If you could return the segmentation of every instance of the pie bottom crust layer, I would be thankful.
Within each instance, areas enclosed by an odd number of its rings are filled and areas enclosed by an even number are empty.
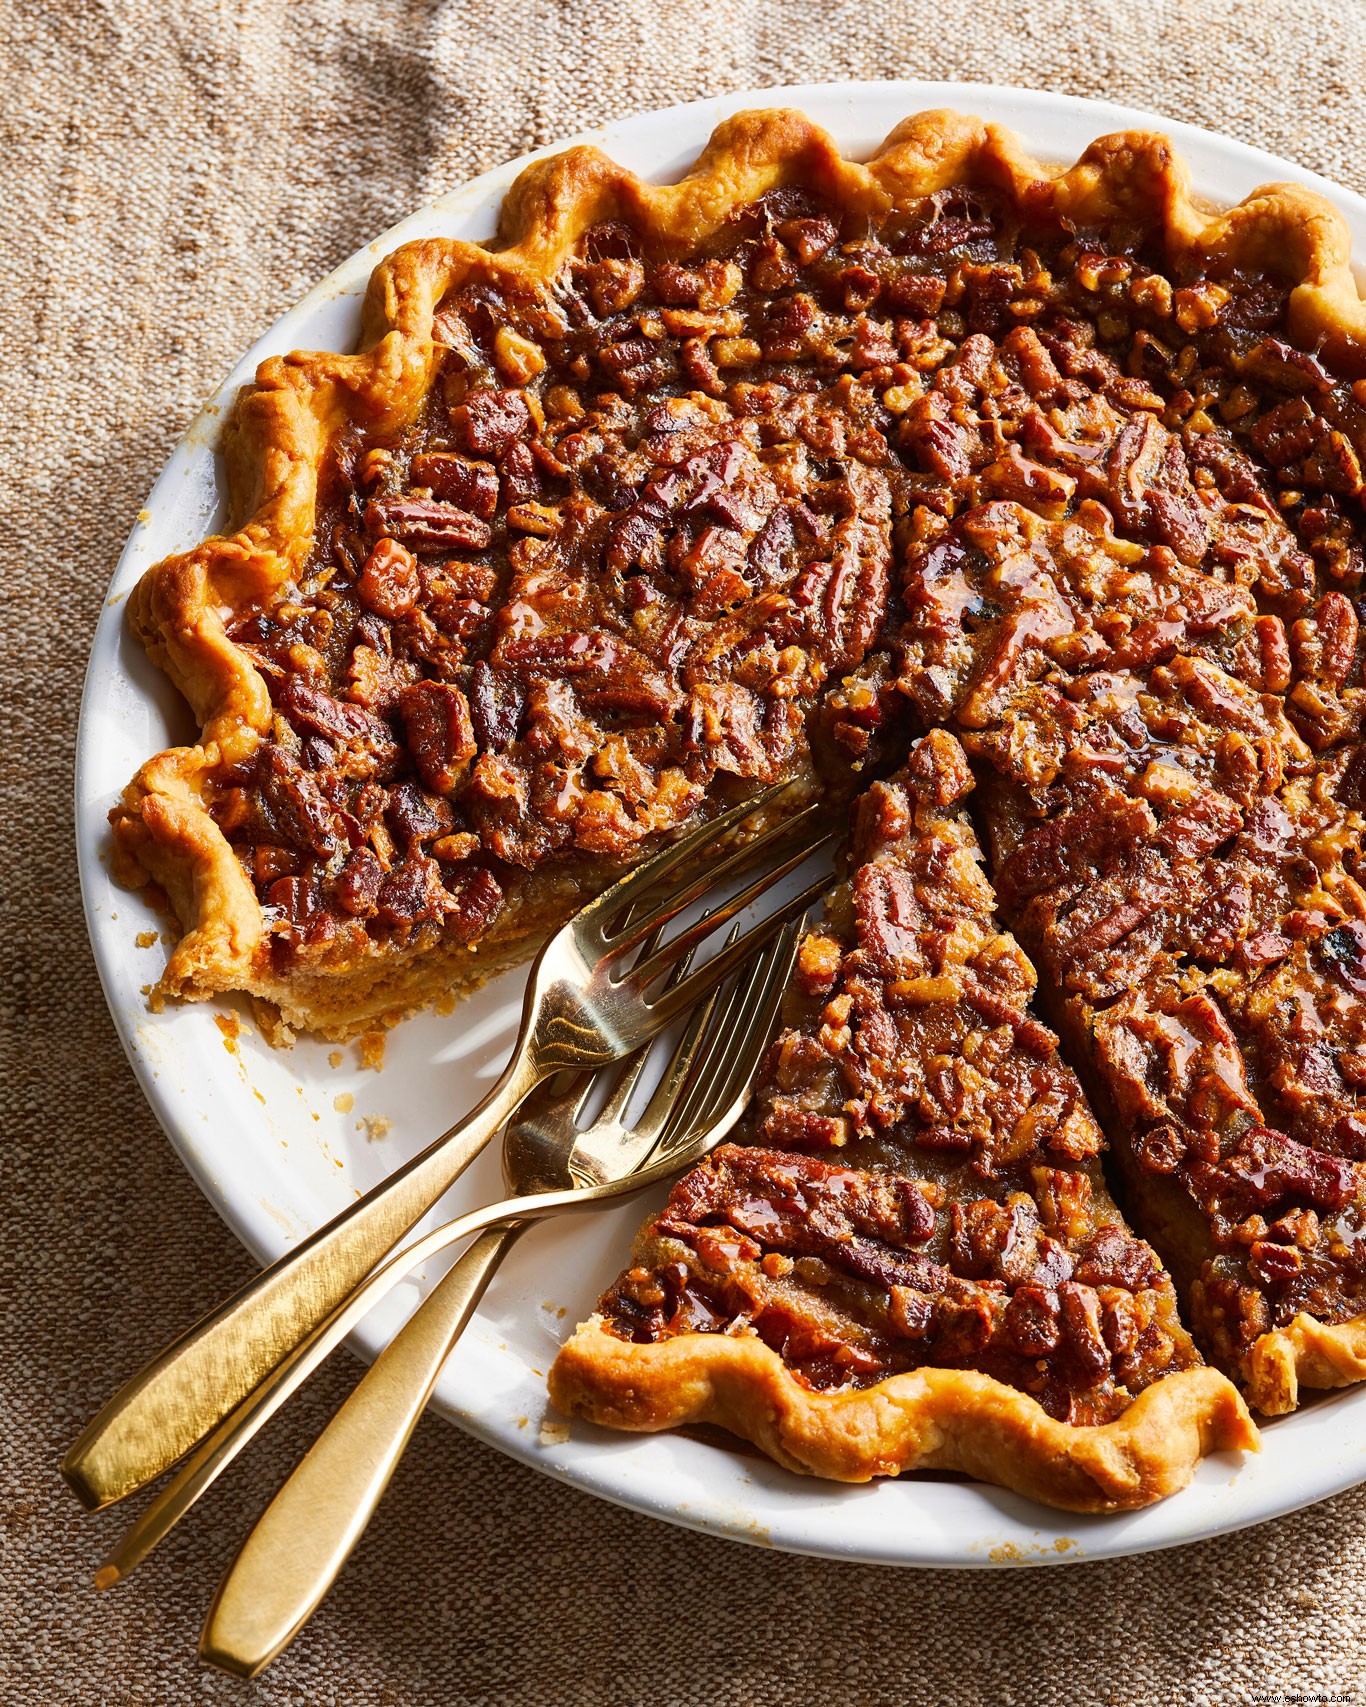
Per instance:
[[[711,1423],[750,1441],[788,1470],[853,1484],[917,1469],[960,1472],[1058,1508],[1106,1514],[1146,1506],[1186,1486],[1200,1460],[1215,1450],[1258,1450],[1257,1431],[1234,1387],[1210,1367],[1181,1371],[1153,1383],[1114,1422],[1080,1428],[1052,1419],[1035,1400],[992,1377],[971,1371],[928,1369],[898,1374],[865,1389],[817,1393],[798,1382],[775,1351],[757,1339],[697,1334],[645,1346],[620,1341],[596,1315],[580,1327],[551,1368],[550,1396],[561,1412],[632,1433]]]

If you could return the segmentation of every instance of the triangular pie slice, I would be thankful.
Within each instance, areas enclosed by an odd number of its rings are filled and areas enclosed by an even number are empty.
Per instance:
[[[1203,1362],[1179,1318],[1173,1284],[1154,1251],[1128,1228],[1106,1186],[1099,1158],[1105,1142],[1055,1035],[1033,1013],[1034,967],[1001,924],[963,800],[974,784],[961,746],[943,733],[924,737],[894,780],[875,783],[857,802],[848,876],[801,947],[795,984],[758,1093],[739,1136],[682,1179],[639,1235],[630,1265],[562,1350],[549,1377],[553,1399],[565,1411],[629,1430],[720,1423],[792,1468],[848,1481],[921,1468],[956,1469],[1068,1509],[1099,1511],[1142,1506],[1181,1487],[1204,1452],[1255,1446],[1255,1430],[1233,1385]]]

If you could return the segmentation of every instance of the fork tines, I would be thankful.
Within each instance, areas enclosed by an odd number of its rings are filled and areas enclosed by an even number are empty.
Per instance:
[[[774,820],[757,835],[727,849],[723,840],[747,818],[771,805],[785,790],[781,784],[695,828],[612,887],[575,918],[572,928],[585,957],[592,955],[598,976],[605,976],[613,991],[642,1003],[662,1024],[686,1010],[771,938],[784,922],[801,912],[829,886],[828,874],[784,901],[766,917],[727,944],[685,977],[675,975],[666,988],[651,997],[650,988],[705,942],[836,837],[825,802],[813,802]],[[736,892],[722,898],[664,942],[661,930],[708,893],[759,864],[763,868]],[[720,842],[722,850],[717,858],[705,858]]]
[[[741,824],[776,801],[792,785],[784,783],[769,788],[698,825],[618,881],[579,914],[575,922],[581,931],[594,930],[602,952],[621,956],[643,941],[650,932],[793,836],[801,839],[814,820],[828,811],[823,801],[812,802],[790,815],[776,818],[756,835],[725,847],[725,838]],[[831,832],[828,828],[814,839],[813,846]],[[704,857],[713,850],[720,850],[717,859]]]

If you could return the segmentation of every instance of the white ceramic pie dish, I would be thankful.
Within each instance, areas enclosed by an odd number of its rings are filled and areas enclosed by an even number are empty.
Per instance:
[[[384,234],[326,278],[249,350],[191,425],[154,486],[116,569],[91,651],[77,750],[77,847],[90,937],[113,1018],[143,1089],[185,1166],[255,1257],[265,1263],[379,1180],[479,1099],[507,1057],[520,1005],[522,974],[504,975],[446,1017],[423,1013],[390,1032],[383,1070],[363,1069],[355,1051],[309,1041],[274,1051],[257,1034],[246,1008],[223,1002],[149,1011],[143,988],[159,974],[166,949],[146,940],[164,921],[109,879],[106,811],[146,756],[193,733],[186,708],[125,629],[124,598],[148,565],[210,532],[221,515],[216,433],[230,399],[264,356],[302,347],[349,348],[357,337],[360,300],[374,262],[400,242],[437,233],[479,240],[493,233],[498,203],[530,154],[449,193]],[[446,1416],[508,1454],[597,1495],[692,1528],[794,1551],[863,1561],[939,1567],[1047,1563],[1117,1556],[1196,1540],[1277,1516],[1366,1480],[1366,1388],[1328,1395],[1265,1428],[1260,1456],[1206,1459],[1188,1490],[1141,1513],[1108,1519],[1055,1514],[996,1488],[917,1477],[849,1488],[791,1476],[760,1456],[673,1434],[625,1437],[551,1414],[543,1379],[559,1343],[618,1269],[648,1199],[636,1197],[611,1212],[530,1230],[498,1276],[443,1375],[435,1401]],[[1136,126],[1172,135],[1201,195],[1224,204],[1273,179],[1300,181],[1332,200],[1348,220],[1358,255],[1366,258],[1366,200],[1273,156],[1156,115],[1061,95],[981,85],[891,82],[766,89],[644,114],[555,145],[589,140],[643,175],[668,179],[689,165],[720,118],[750,105],[794,105],[831,130],[848,154],[869,154],[902,117],[930,107],[950,106],[1010,125],[1039,158],[1070,162],[1096,135]],[[358,1351],[373,1357],[426,1290],[420,1275],[371,1314],[355,1338]],[[500,1192],[495,1145],[443,1203],[440,1217]]]

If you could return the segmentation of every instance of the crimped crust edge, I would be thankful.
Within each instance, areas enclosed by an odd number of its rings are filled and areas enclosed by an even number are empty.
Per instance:
[[[564,1344],[548,1376],[551,1400],[561,1412],[619,1430],[648,1433],[685,1425],[712,1424],[750,1441],[790,1471],[850,1483],[926,1469],[955,1470],[1061,1509],[1100,1514],[1142,1508],[1185,1487],[1202,1457],[1215,1450],[1259,1451],[1258,1433],[1244,1402],[1228,1378],[1208,1366],[1169,1374],[1145,1390],[1116,1421],[1076,1428],[1050,1417],[1033,1398],[983,1373],[931,1368],[892,1376],[866,1389],[817,1393],[798,1381],[775,1351],[754,1335],[686,1334],[646,1345],[620,1339],[595,1315]]]
[[[1338,1323],[1328,1324],[1302,1311],[1285,1327],[1270,1331],[1257,1338],[1246,1360],[1246,1385],[1250,1401],[1266,1415],[1285,1414],[1298,1408],[1300,1386],[1316,1389],[1330,1389],[1354,1384],[1366,1379],[1366,1315],[1359,1315]]]

